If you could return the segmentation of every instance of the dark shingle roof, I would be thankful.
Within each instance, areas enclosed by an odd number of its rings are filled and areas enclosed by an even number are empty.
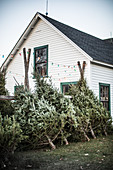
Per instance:
[[[91,57],[95,60],[109,64],[113,64],[113,43],[110,43],[100,39],[88,34],[71,27],[55,20],[46,16],[41,14],[42,16],[58,29],[64,34],[71,40],[76,44],[83,50]]]

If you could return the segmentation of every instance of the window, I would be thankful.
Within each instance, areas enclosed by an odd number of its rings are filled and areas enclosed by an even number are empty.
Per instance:
[[[45,46],[34,48],[34,65],[35,71],[36,71],[41,75],[39,76],[46,77],[48,74],[48,46],[47,45]]]
[[[76,82],[63,82],[65,83],[61,83],[61,90],[63,94],[67,95],[69,90],[71,86],[69,85],[76,85],[78,83]]]
[[[19,86],[14,86],[14,93],[18,92],[18,90],[23,89],[24,89],[24,86],[22,85],[17,85]]]
[[[107,84],[100,83],[99,86],[100,95],[99,93],[100,97],[100,101],[104,104],[102,105],[108,110],[106,111],[110,111],[110,86],[111,85]]]

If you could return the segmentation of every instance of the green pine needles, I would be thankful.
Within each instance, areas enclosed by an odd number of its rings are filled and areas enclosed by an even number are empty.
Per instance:
[[[16,120],[14,115],[14,109],[13,109],[11,101],[5,100],[0,100],[0,168],[4,167],[7,164],[9,164],[9,158],[8,160],[9,153],[10,153],[14,152],[16,148],[17,148],[19,143],[25,138],[21,129],[20,125]],[[6,89],[5,88],[5,78],[2,72],[0,70],[0,95],[2,95],[6,96],[8,93]]]
[[[6,94],[5,85],[5,78],[2,72],[0,70],[0,95],[5,95]]]
[[[76,112],[72,103],[69,99],[65,98],[64,95],[57,91],[57,89],[54,89],[51,83],[51,80],[48,84],[44,79],[38,76],[37,75],[36,80],[35,92],[33,93],[27,90],[27,88],[24,92],[23,90],[18,91],[16,95],[16,99],[14,103],[15,113],[17,117],[17,121],[19,122],[21,127],[25,134],[23,134],[28,136],[27,140],[25,141],[27,145],[32,148],[36,148],[41,146],[42,145],[48,145],[48,144],[53,148],[51,149],[55,149],[56,147],[54,143],[57,139],[61,144],[65,143],[67,146],[68,142],[67,138],[72,134],[70,133],[72,128],[76,128],[78,125],[75,115]]]
[[[1,114],[6,115],[12,115],[13,114],[13,110],[11,101],[5,100],[0,100],[0,110]],[[8,95],[8,92],[5,87],[6,81],[5,83],[5,78],[4,74],[0,71],[0,95],[4,95],[4,96]]]
[[[79,128],[79,130],[81,129],[83,132],[85,136],[88,141],[90,140],[88,136],[89,135],[91,134],[93,138],[96,138],[97,135],[101,135],[103,134],[107,135],[107,130],[108,128],[111,124],[111,117],[109,116],[109,112],[103,107],[102,103],[100,103],[98,99],[94,94],[92,90],[91,91],[87,85],[86,80],[82,79],[80,79],[77,84],[76,86],[71,86],[70,93],[70,94],[72,97],[72,102],[76,109],[76,107],[78,107],[80,111],[78,115],[77,115],[79,119],[79,126],[82,128]]]
[[[34,149],[44,145],[50,145],[52,149],[56,149],[56,143],[64,144],[68,145],[69,141],[83,140],[87,140],[89,141],[91,137],[95,138],[99,135],[103,134],[107,135],[107,129],[109,125],[110,127],[111,121],[111,117],[110,119],[109,114],[99,101],[92,91],[88,88],[85,80],[81,78],[78,82],[76,86],[72,86],[70,90],[70,94],[72,97],[72,99],[65,98],[65,96],[52,86],[52,81],[47,82],[44,78],[40,78],[39,75],[35,75],[35,89],[34,93],[29,90],[25,89],[25,90],[21,87],[19,91],[17,91],[16,95],[16,99],[14,102],[15,116],[16,120],[19,124],[24,134],[23,134],[27,138],[22,142],[23,147]]]
[[[69,94],[72,96],[71,100],[67,98],[61,93],[53,87],[51,79],[46,81],[44,78],[40,78],[39,75],[35,75],[35,91],[33,92],[20,86],[20,89],[16,92],[15,97],[13,104],[13,110],[14,115],[11,115],[12,111],[12,107],[8,107],[11,105],[6,101],[0,102],[0,143],[1,157],[6,157],[7,153],[11,151],[12,152],[18,147],[22,149],[35,149],[45,145],[49,145],[52,149],[56,149],[56,144],[64,144],[68,145],[70,141],[75,141],[82,140],[80,141],[90,140],[90,138],[95,138],[99,135],[107,135],[108,131],[111,127],[111,118],[106,110],[95,95],[94,95],[93,91],[89,89],[86,82],[83,78],[79,80],[76,86],[71,86]],[[0,95],[6,95],[5,82],[4,76],[0,73]]]

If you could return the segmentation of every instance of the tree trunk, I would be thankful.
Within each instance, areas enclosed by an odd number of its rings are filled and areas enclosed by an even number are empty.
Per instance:
[[[15,99],[14,96],[8,96],[0,95],[0,100],[14,100]]]
[[[52,149],[56,149],[56,147],[53,143],[49,136],[47,134],[46,136],[47,138],[49,143],[52,148]]]
[[[106,137],[108,135],[106,129],[106,125],[104,128],[104,133]]]
[[[89,127],[93,138],[96,139],[96,137],[93,130],[92,126],[90,125]]]
[[[84,134],[84,136],[89,142],[90,140],[85,131],[83,127],[82,126],[82,130]]]
[[[70,145],[69,144],[68,140],[64,137],[64,141],[66,145]]]
[[[24,47],[23,50],[24,61],[25,73],[25,81],[24,82],[25,88],[29,89],[29,80],[28,76],[29,64],[30,59],[31,49],[28,49],[28,56],[26,59],[26,50]]]
[[[70,144],[68,142],[68,141],[64,135],[63,138],[63,139],[66,145]],[[62,135],[63,133],[62,129],[61,131],[60,129],[61,133]]]
[[[84,79],[84,75],[86,63],[87,62],[83,61],[83,65],[81,69],[81,66],[80,61],[78,61],[78,65],[81,77],[81,81],[82,80]]]

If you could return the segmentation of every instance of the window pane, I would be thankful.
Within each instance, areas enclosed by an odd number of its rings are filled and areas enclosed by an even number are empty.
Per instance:
[[[109,98],[109,86],[101,85],[100,88],[100,100],[103,104],[103,105],[109,112],[109,101],[110,103]]]
[[[36,61],[35,65],[35,69],[39,72],[40,76],[47,76],[47,46],[46,48],[36,49],[35,52],[35,63]]]
[[[40,63],[42,64],[38,64],[37,67],[38,73],[42,76],[46,76],[47,74],[47,64],[45,63]]]
[[[18,92],[19,90],[24,89],[24,86],[22,85],[20,86],[14,86],[14,93]]]
[[[45,48],[43,49],[36,50],[36,63],[41,63],[46,61],[47,59],[47,49]]]
[[[64,84],[62,82],[62,90],[63,94],[67,94],[68,95],[69,90],[71,87],[72,86],[77,84],[70,84],[72,83],[68,84],[70,83]]]
[[[63,85],[63,92],[64,94],[68,92],[69,88],[69,85]]]

